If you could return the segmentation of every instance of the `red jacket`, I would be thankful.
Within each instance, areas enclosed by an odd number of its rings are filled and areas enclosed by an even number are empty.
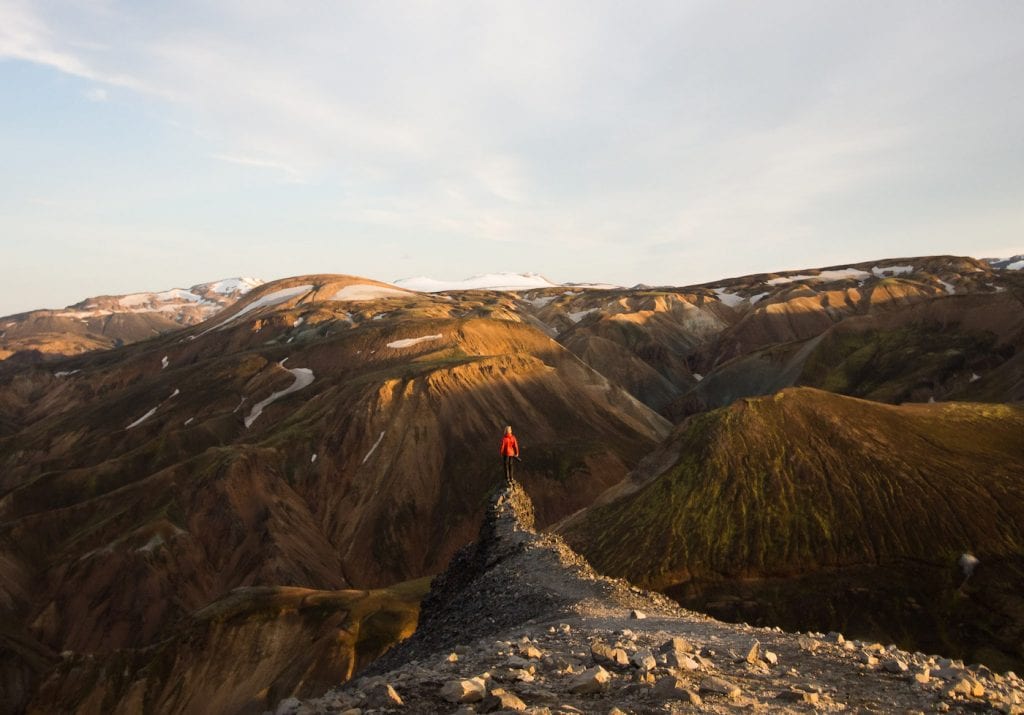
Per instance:
[[[502,439],[500,451],[501,456],[519,456],[519,447],[516,437],[512,434],[505,434]]]

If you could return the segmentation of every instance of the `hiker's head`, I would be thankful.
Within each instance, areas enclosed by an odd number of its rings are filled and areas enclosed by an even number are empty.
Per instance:
[[[512,434],[512,427],[510,426],[506,426],[505,430],[505,434]]]

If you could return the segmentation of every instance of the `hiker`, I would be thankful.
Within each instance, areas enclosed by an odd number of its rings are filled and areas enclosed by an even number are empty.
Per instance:
[[[500,452],[503,459],[506,479],[510,481],[513,479],[514,467],[514,460],[519,460],[519,446],[511,426],[507,426],[501,443]]]

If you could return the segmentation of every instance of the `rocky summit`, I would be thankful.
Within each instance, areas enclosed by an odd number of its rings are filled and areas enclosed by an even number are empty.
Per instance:
[[[312,700],[287,699],[278,704],[275,715],[410,713],[621,713],[730,712],[740,709],[771,712],[838,711],[871,712],[981,712],[1024,713],[1024,682],[1014,673],[1001,674],[945,658],[901,651],[893,645],[846,639],[841,633],[793,633],[722,622],[678,607],[664,597],[600,575],[558,537],[534,531],[532,502],[519,484],[513,482],[493,496],[477,542],[458,552],[448,569],[432,582],[417,632],[345,686]]]

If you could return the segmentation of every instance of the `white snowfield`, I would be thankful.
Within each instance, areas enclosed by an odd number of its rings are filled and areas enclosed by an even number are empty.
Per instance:
[[[263,284],[263,280],[251,277],[234,277],[220,280],[195,287],[222,295],[230,295],[234,293],[244,294]]]
[[[235,314],[203,331],[199,336],[204,335],[214,330],[221,329],[245,315],[259,309],[276,305],[311,291],[314,286],[305,284],[271,292],[257,299],[245,306]]]
[[[872,272],[875,276],[880,278],[900,275],[914,272],[914,266],[910,265],[903,266],[892,266],[882,267],[876,266],[872,268]]]
[[[871,274],[861,270],[853,268],[844,268],[846,269],[829,270],[825,270],[814,275],[802,274],[791,276],[784,276],[766,281],[766,285],[773,286],[782,285],[798,281],[810,280],[828,282],[849,279],[863,280],[871,277]]]
[[[329,300],[340,302],[356,302],[398,297],[410,297],[415,294],[410,291],[391,287],[366,284],[353,284],[344,287],[335,293]]]
[[[594,308],[585,310],[573,312],[569,312],[565,315],[574,323],[579,323],[582,319],[598,310],[597,308]]]
[[[712,289],[722,303],[729,307],[736,307],[744,303],[746,299],[739,295],[728,292],[725,288],[718,287]]]
[[[770,294],[767,292],[763,292],[754,295],[749,298],[749,303],[752,305],[758,302]]]
[[[161,369],[166,369],[169,365],[169,356],[164,356],[161,361],[161,365],[162,365]]]
[[[413,338],[402,339],[387,343],[388,348],[398,349],[410,347],[424,342],[438,340],[442,338],[444,334],[438,334],[434,335],[430,335]]]
[[[540,274],[532,273],[506,273],[502,272],[477,275],[461,280],[448,281],[435,279],[423,276],[402,279],[394,281],[395,285],[411,290],[428,293],[449,291],[474,290],[514,291],[531,289],[556,287],[560,285],[552,282]]]
[[[157,303],[205,303],[215,305],[212,301],[205,300],[202,296],[185,289],[173,289],[158,293],[140,293],[127,295],[120,298],[117,302],[123,307],[135,307]]]
[[[252,424],[262,413],[265,408],[274,402],[290,394],[309,386],[314,380],[314,375],[312,370],[308,368],[296,368],[292,369],[284,368],[292,373],[295,378],[293,384],[283,390],[277,391],[273,393],[268,397],[253,406],[249,414],[244,420],[245,427],[248,429]],[[279,365],[283,365],[284,360]]]
[[[1007,271],[1008,270],[1020,270],[1024,269],[1024,260],[1020,260],[1009,264],[1005,267]]]
[[[939,283],[943,286],[947,294],[952,295],[956,293],[956,289],[954,285],[940,279],[937,279]]]

